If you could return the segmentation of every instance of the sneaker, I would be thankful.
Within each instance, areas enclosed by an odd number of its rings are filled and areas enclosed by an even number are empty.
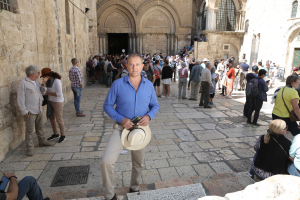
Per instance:
[[[84,117],[87,116],[82,113],[76,113],[76,116],[79,117]]]
[[[161,97],[161,95],[158,95],[158,97]]]
[[[47,139],[48,141],[51,140],[58,138],[59,138],[59,134],[52,134],[54,135],[50,135],[52,136]]]
[[[211,101],[210,105],[214,105],[215,107],[216,104],[212,102]]]
[[[59,139],[58,143],[60,143],[64,141],[66,137],[65,136],[61,136]]]
[[[139,190],[135,191],[130,188],[129,193],[135,193],[139,192]]]
[[[210,106],[204,106],[204,108],[213,108]]]
[[[188,99],[186,97],[182,97],[182,99]]]
[[[255,127],[257,127],[261,125],[257,123],[255,124],[251,124]]]
[[[254,125],[250,122],[247,122],[248,125]]]
[[[167,96],[162,95],[161,98],[165,98]]]

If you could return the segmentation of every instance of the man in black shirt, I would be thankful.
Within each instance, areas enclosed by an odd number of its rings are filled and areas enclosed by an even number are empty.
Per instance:
[[[192,69],[195,65],[195,59],[193,58],[191,63],[189,65],[189,72],[190,70],[189,76],[188,89],[189,91],[190,89],[190,85],[191,79],[190,74],[191,76]]]

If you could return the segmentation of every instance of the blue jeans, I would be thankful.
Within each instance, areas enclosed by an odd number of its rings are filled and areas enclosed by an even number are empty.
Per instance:
[[[81,99],[82,89],[81,87],[72,87],[72,89],[74,96],[74,104],[76,112],[76,113],[80,114],[82,113],[80,109],[80,103]]]
[[[253,176],[255,175],[255,173],[253,169],[252,170],[252,166],[249,172],[250,175]],[[253,160],[254,162],[257,156],[257,152],[254,156]]]
[[[290,163],[288,166],[287,170],[290,175],[292,175],[300,177],[300,173],[299,172],[295,166],[294,163]]]
[[[102,73],[102,84],[105,85],[106,83],[106,74],[104,70]]]
[[[28,176],[24,178],[18,183],[18,186],[19,188],[17,200],[21,200],[23,199],[26,194],[29,200],[43,200],[43,197],[42,192],[35,178],[31,176]]]

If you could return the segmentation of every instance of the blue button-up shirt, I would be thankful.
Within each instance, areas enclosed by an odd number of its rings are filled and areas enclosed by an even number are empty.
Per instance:
[[[117,80],[113,83],[103,106],[104,111],[108,114],[110,118],[122,124],[122,120],[125,118],[131,119],[131,120],[137,116],[140,117],[147,115],[152,119],[155,117],[159,109],[159,106],[153,84],[149,81],[142,77],[140,84],[137,91],[134,88],[129,79],[128,75],[124,77]],[[112,106],[116,105],[115,110]]]

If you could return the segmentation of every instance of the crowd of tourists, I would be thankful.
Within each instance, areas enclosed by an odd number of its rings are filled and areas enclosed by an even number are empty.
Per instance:
[[[212,64],[207,58],[201,59],[190,59],[189,54],[179,54],[174,56],[158,54],[137,54],[125,55],[97,55],[90,57],[86,63],[89,85],[100,84],[111,87],[103,107],[105,112],[116,122],[113,133],[107,143],[101,166],[106,199],[116,199],[113,182],[113,166],[120,152],[124,147],[130,149],[133,157],[133,175],[129,192],[139,192],[140,173],[142,172],[146,146],[150,140],[148,123],[154,118],[159,108],[157,97],[170,98],[171,83],[178,81],[178,92],[177,99],[197,101],[199,93],[201,93],[199,105],[205,108],[211,108],[216,105],[213,101],[218,88],[221,95],[231,100],[234,90],[245,91],[246,99],[243,113],[248,125],[258,126],[259,113],[264,101],[267,101],[267,94],[269,87],[277,86],[276,78],[279,74],[279,67],[268,61],[263,65],[261,61],[252,63],[250,68],[245,59],[236,63],[233,55],[227,60],[215,60]],[[288,174],[300,176],[300,157],[298,150],[300,146],[300,128],[297,122],[300,118],[299,99],[299,84],[300,68],[295,68],[292,75],[288,76],[286,80],[286,86],[277,88],[272,98],[272,102],[275,103],[272,114],[273,120],[270,124],[266,134],[259,137],[254,147],[256,151],[249,174],[261,180],[277,174]],[[66,138],[63,117],[63,107],[64,101],[61,76],[49,68],[40,69],[37,65],[30,65],[25,70],[27,76],[18,83],[17,100],[20,111],[25,121],[25,141],[28,156],[34,156],[34,145],[33,141],[34,129],[39,142],[39,146],[51,146],[56,143],[50,141],[55,140],[59,143],[63,142]],[[42,199],[42,193],[34,177],[26,177],[17,184],[15,175],[10,173],[4,173],[5,177],[11,181],[11,189],[8,194],[21,200],[26,194],[29,199]],[[75,57],[71,62],[72,66],[69,71],[69,78],[74,96],[75,116],[80,117],[86,117],[80,108],[82,89],[84,85],[80,69],[78,67],[78,62]],[[47,106],[46,115],[51,123],[53,134],[46,139],[43,130],[42,106]],[[294,137],[292,142],[284,136],[289,130]],[[191,96],[187,98],[186,89],[191,90]],[[139,141],[135,138],[144,138],[144,142]],[[37,80],[42,77],[42,84]],[[7,197],[0,194],[0,199]],[[185,47],[181,52],[187,52]],[[162,92],[159,90],[162,83]],[[122,102],[116,97],[121,97]],[[60,129],[58,133],[57,123]]]

